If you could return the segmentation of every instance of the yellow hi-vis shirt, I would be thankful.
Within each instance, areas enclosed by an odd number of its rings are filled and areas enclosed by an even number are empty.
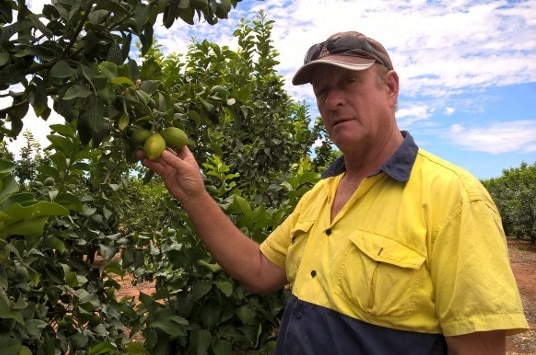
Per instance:
[[[511,334],[528,328],[517,287],[509,262],[507,247],[500,216],[490,196],[481,183],[467,172],[415,146],[415,158],[409,164],[410,175],[403,182],[382,171],[364,180],[347,203],[332,220],[330,216],[331,207],[342,173],[322,180],[301,199],[295,210],[261,245],[261,252],[275,264],[285,269],[292,294],[301,301],[310,303],[367,323],[392,329],[452,336],[481,331],[504,329]]]

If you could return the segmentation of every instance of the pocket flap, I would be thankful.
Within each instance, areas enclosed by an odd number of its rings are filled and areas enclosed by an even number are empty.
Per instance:
[[[306,233],[310,231],[310,230],[314,224],[315,223],[311,221],[309,222],[298,222],[291,231],[291,240],[294,241],[298,234]]]
[[[367,231],[354,231],[350,237],[350,241],[365,254],[372,259],[378,262],[389,263],[400,267],[414,269],[419,269],[426,259],[425,254],[399,242],[383,236],[371,233]]]

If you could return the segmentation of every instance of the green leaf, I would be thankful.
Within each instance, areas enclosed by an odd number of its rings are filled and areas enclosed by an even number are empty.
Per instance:
[[[19,192],[21,193],[17,193],[13,194],[1,202],[3,203],[0,204],[0,208],[4,210],[7,210],[11,205],[15,204],[19,204],[25,206],[30,205],[36,202],[32,193],[24,192]]]
[[[0,347],[2,350],[3,354],[17,354],[21,346],[21,342],[19,339],[12,336],[11,337],[9,333],[5,334],[0,334]],[[1,308],[0,311],[1,313]]]
[[[57,78],[61,79],[68,78],[74,75],[76,75],[77,71],[74,67],[73,69],[66,60],[60,60],[52,67],[49,73],[49,76],[53,78]]]
[[[69,271],[65,276],[65,281],[68,286],[72,288],[75,288],[79,286],[78,280],[77,277],[76,272],[73,271]]]
[[[64,253],[66,249],[65,245],[62,240],[61,240],[55,236],[48,236],[44,242],[43,247],[46,249],[54,249],[58,251],[58,252],[62,254]]]
[[[189,8],[181,9],[180,9],[179,13],[179,17],[188,24],[193,25],[194,25],[194,21],[195,11],[193,7],[187,7]]]
[[[92,82],[94,77],[97,76],[97,73],[92,67],[82,64],[79,65],[79,66],[85,79],[89,82]]]
[[[210,291],[212,287],[212,282],[200,280],[198,280],[193,283],[191,292],[194,298],[198,300],[200,299]]]
[[[166,7],[163,14],[163,23],[166,28],[170,28],[173,24],[175,20],[178,16],[179,10],[178,6],[172,2],[169,2]]]
[[[104,267],[104,271],[108,272],[109,273],[114,273],[120,276],[124,275],[125,273],[121,264],[117,262],[108,262]]]
[[[185,318],[179,316],[173,315],[174,316],[169,316],[165,318],[163,317],[149,324],[150,327],[159,329],[172,336],[184,336],[187,334],[185,328],[189,323]]]
[[[125,77],[115,77],[111,79],[111,83],[117,85],[130,87],[134,87],[135,85],[133,81],[129,78]]]
[[[242,197],[238,195],[234,195],[234,204],[236,204],[239,208],[240,210],[246,217],[251,215],[252,211],[251,207],[248,201]]]
[[[64,136],[69,137],[73,137],[75,136],[75,132],[71,124],[66,123],[64,124],[54,124],[50,125],[50,129],[54,132],[56,132]]]
[[[4,176],[2,177],[0,174],[0,202],[8,196],[17,192],[19,188],[14,176],[10,175]]]
[[[98,96],[107,103],[110,104],[114,103],[117,97],[114,87],[111,85],[107,85],[103,87],[98,91]]]
[[[83,208],[82,201],[81,203],[80,198],[71,193],[59,193],[54,202],[62,206],[69,210],[81,212]]]
[[[16,164],[13,163],[8,161],[2,160],[0,160],[0,174],[5,173],[10,173],[16,168]]]
[[[204,303],[203,307],[201,311],[201,321],[204,327],[209,329],[217,325],[220,315],[221,311],[220,307],[222,306],[215,299],[211,299]]]
[[[46,93],[46,89],[43,80],[35,77],[32,81],[32,86],[29,87],[36,90],[31,91],[29,95],[30,103],[31,103],[35,113],[38,117],[42,116],[47,112],[48,106],[48,97]]]
[[[207,354],[208,350],[210,346],[212,337],[210,331],[204,329],[199,330],[193,330],[190,334],[190,347],[192,351],[192,354],[198,355],[202,355]]]
[[[9,53],[5,51],[0,51],[0,67],[4,66],[9,60]]]
[[[117,121],[117,126],[119,130],[123,131],[128,127],[130,123],[130,119],[129,116],[123,113],[122,113]]]
[[[65,100],[72,100],[78,98],[86,98],[92,94],[92,92],[84,86],[79,84],[75,84],[73,85],[67,89],[63,98]]]
[[[146,355],[147,353],[145,349],[143,344],[139,342],[135,341],[131,342],[126,345],[127,354],[130,355]]]
[[[236,314],[240,320],[241,320],[244,325],[250,325],[254,323],[256,318],[256,313],[254,309],[249,305],[248,306],[247,304],[240,307],[236,310]]]
[[[42,330],[46,328],[48,325],[46,322],[40,319],[27,319],[25,323],[26,327],[26,329],[31,336],[36,339],[40,337],[41,335]]]
[[[74,149],[74,145],[71,139],[62,136],[56,135],[54,135],[50,134],[52,135],[47,135],[47,139],[53,144],[49,147],[54,149],[63,151],[65,153],[69,153],[73,151]]]
[[[98,68],[101,72],[103,74],[109,79],[111,80],[118,76],[118,67],[115,63],[109,62],[103,62],[98,65]]]
[[[89,337],[83,334],[79,333],[78,333],[71,337],[71,341],[73,342],[73,346],[78,349],[80,349],[84,348],[87,344],[89,340]]]
[[[230,341],[223,339],[219,338],[215,338],[211,346],[212,351],[213,349],[214,355],[227,355],[232,353],[232,344]]]
[[[61,206],[56,203],[45,201],[40,201],[28,206],[22,206],[19,204],[14,204],[9,207],[5,212],[9,215],[11,219],[16,220],[28,218],[33,218],[43,216],[51,216],[53,215],[64,216],[68,215],[68,210]]]
[[[229,297],[232,295],[234,288],[233,283],[228,280],[223,279],[219,279],[214,282],[214,283],[219,290],[227,297]]]
[[[104,102],[100,99],[93,97],[88,104],[88,109],[79,118],[77,128],[80,136],[80,140],[83,145],[87,145],[92,140],[95,147],[99,146],[105,138],[109,135],[112,128],[111,124],[104,115]]]
[[[4,223],[4,225],[0,231],[0,238],[3,238],[9,235],[19,234],[22,235],[36,235],[40,234],[43,230],[47,219],[46,217],[38,217],[40,218],[35,218],[23,220],[20,220],[8,223]]]
[[[89,355],[98,355],[105,354],[111,352],[115,352],[117,351],[117,347],[111,343],[109,342],[102,342],[94,346],[89,349]]]
[[[18,323],[22,324],[24,323],[24,319],[22,315],[19,311],[16,311],[12,310],[11,303],[9,299],[4,290],[0,290],[0,319],[4,318],[7,319],[13,319],[17,321]]]
[[[0,231],[0,238],[4,237],[11,234],[32,235],[36,235],[41,233],[48,218],[48,216],[58,215],[65,216],[69,213],[64,207],[52,202],[40,201],[28,206],[22,206],[21,204],[17,203],[11,205],[4,211],[8,218],[6,219],[4,214],[4,226]]]

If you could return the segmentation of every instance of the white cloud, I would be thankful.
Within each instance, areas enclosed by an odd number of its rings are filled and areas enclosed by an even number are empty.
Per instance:
[[[427,95],[440,97],[450,93],[458,93],[468,88],[504,85],[536,81],[536,26],[535,21],[536,1],[510,4],[504,1],[494,1],[481,4],[467,1],[458,1],[452,4],[421,1],[400,2],[396,1],[370,1],[366,2],[301,0],[281,19],[277,18],[276,26],[281,26],[285,35],[275,39],[275,44],[281,51],[282,68],[284,72],[293,72],[300,64],[306,50],[311,44],[321,41],[334,32],[351,29],[358,30],[378,39],[389,49],[396,68],[400,75],[405,94],[418,95],[426,91]],[[267,8],[275,1],[265,1]]]
[[[448,116],[452,115],[456,110],[455,108],[451,107],[445,107],[444,110],[444,114]]]
[[[399,72],[406,95],[426,94],[432,96],[442,96],[474,88],[515,84],[536,81],[536,0],[509,2],[502,0],[479,2],[464,0],[448,2],[431,2],[423,0],[400,1],[390,0],[353,1],[343,0],[301,0],[291,1],[269,0],[261,1],[243,0],[229,15],[229,19],[220,20],[214,27],[206,23],[196,23],[193,27],[178,19],[170,29],[166,29],[159,20],[154,31],[166,52],[185,53],[192,37],[204,38],[222,45],[236,46],[236,40],[232,35],[242,17],[250,20],[263,8],[268,19],[276,20],[273,29],[274,46],[280,53],[280,72],[290,79],[291,74],[300,66],[305,52],[310,45],[323,40],[336,31],[357,30],[377,39],[389,49],[396,68]],[[28,0],[33,11],[39,11],[48,0]]]
[[[272,33],[273,44],[280,54],[278,70],[286,79],[288,92],[299,100],[304,100],[311,105],[311,114],[315,114],[315,102],[309,85],[295,87],[290,85],[291,76],[302,63],[303,57],[309,46],[338,31],[357,30],[377,39],[387,47],[400,77],[403,100],[397,113],[401,124],[408,125],[420,121],[440,128],[442,123],[437,120],[437,112],[452,118],[462,112],[469,114],[485,110],[489,100],[475,95],[488,89],[512,85],[536,83],[536,0],[516,1],[498,0],[482,1],[464,0],[442,1],[410,0],[405,1],[391,0],[352,1],[348,0],[266,0],[262,1],[244,0],[229,15],[229,19],[220,21],[214,26],[202,23],[191,26],[178,20],[170,30],[157,23],[156,33],[165,53],[185,53],[192,36],[236,48],[236,40],[232,35],[242,17],[252,21],[260,9],[264,10],[267,18],[274,21]],[[493,152],[534,151],[534,126],[529,116],[526,121],[511,123],[498,123],[484,127],[470,128],[463,126],[452,126],[451,137],[457,144],[471,150]],[[36,12],[49,0],[28,0]]]
[[[523,121],[497,122],[485,127],[479,127],[467,128],[459,124],[452,125],[449,132],[449,137],[455,144],[463,147],[468,150],[485,152],[495,154],[514,152],[518,151],[525,153],[536,152],[536,121],[528,120],[521,120]]]
[[[406,107],[403,107],[397,110],[397,116],[399,121],[401,125],[408,126],[415,122],[429,119],[432,115],[434,109],[428,106],[423,104],[418,104],[420,105],[414,104],[416,105],[410,105]]]

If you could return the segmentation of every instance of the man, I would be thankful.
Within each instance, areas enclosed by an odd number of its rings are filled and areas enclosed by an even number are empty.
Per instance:
[[[295,210],[260,246],[239,231],[229,220],[205,190],[197,163],[188,149],[184,148],[176,154],[166,151],[158,162],[143,161],[146,165],[160,175],[171,193],[180,201],[194,223],[200,236],[215,259],[226,271],[253,292],[271,292],[287,285],[293,290],[279,330],[277,354],[505,354],[505,336],[528,328],[509,261],[499,214],[489,195],[478,181],[463,170],[417,147],[409,133],[400,131],[396,124],[395,113],[399,91],[399,80],[386,50],[380,43],[356,31],[336,34],[310,48],[302,65],[293,78],[294,85],[312,84],[320,113],[330,138],[344,155],[324,173],[322,180],[302,198]]]

